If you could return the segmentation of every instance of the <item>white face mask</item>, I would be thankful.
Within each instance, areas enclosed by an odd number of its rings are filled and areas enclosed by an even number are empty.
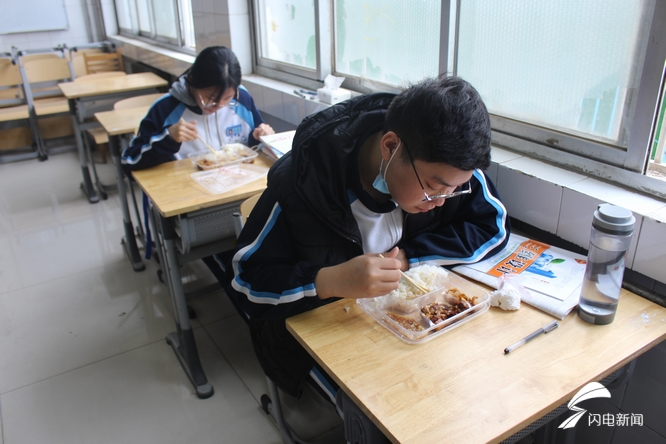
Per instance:
[[[390,191],[389,191],[387,183],[385,179],[386,173],[391,162],[398,150],[401,146],[401,139],[398,145],[387,162],[387,166],[382,173],[383,160],[383,156],[380,163],[379,170],[378,174],[373,183],[373,187],[381,193],[390,195]]]

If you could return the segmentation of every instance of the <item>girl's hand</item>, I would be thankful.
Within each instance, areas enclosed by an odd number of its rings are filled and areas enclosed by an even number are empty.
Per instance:
[[[196,127],[196,121],[187,122],[181,119],[177,123],[171,126],[168,130],[171,137],[175,142],[181,143],[187,141],[192,141],[197,139],[198,133]]]
[[[275,134],[275,132],[271,126],[267,124],[263,123],[253,130],[252,135],[253,136],[255,140],[259,140],[260,137],[266,135]]]

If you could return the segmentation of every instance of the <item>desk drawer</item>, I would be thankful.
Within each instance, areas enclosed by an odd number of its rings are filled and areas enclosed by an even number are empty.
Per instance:
[[[180,252],[184,254],[189,253],[192,248],[227,238],[235,237],[234,218],[233,213],[239,210],[239,203],[231,203],[226,205],[220,206],[214,208],[201,210],[183,215],[177,217],[174,222],[175,230],[178,235],[176,245]]]

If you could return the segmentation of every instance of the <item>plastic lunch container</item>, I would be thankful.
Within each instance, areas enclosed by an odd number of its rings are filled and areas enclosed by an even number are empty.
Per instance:
[[[449,271],[448,276],[437,279],[437,289],[416,298],[407,301],[389,296],[390,295],[373,298],[357,299],[357,303],[360,308],[403,341],[410,344],[419,344],[429,341],[463,324],[487,311],[490,305],[490,294],[484,288]],[[475,305],[451,317],[432,325],[421,312],[421,308],[433,303],[456,303],[459,299],[447,295],[447,291],[456,289],[470,298],[476,297]]]
[[[241,144],[228,144],[221,147],[215,155],[209,151],[192,153],[187,156],[192,162],[192,163],[201,169],[206,170],[218,168],[243,162],[248,162],[257,157],[258,153],[245,145]]]

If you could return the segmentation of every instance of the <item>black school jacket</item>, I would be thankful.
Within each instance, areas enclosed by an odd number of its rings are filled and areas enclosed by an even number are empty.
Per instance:
[[[363,253],[361,235],[351,210],[348,194],[352,174],[348,173],[350,165],[356,165],[356,146],[361,138],[382,128],[386,111],[394,95],[385,93],[360,96],[336,105],[305,119],[297,129],[292,150],[272,167],[268,176],[268,186],[253,210],[239,238],[231,266],[227,271],[231,284],[227,291],[234,302],[249,317],[254,347],[267,375],[288,392],[296,394],[314,362],[285,329],[284,318],[333,302],[318,299],[313,280],[320,268],[339,264]],[[508,241],[509,227],[507,213],[494,186],[481,170],[476,170],[471,181],[473,193],[446,200],[445,204],[426,213],[404,215],[403,236],[398,246],[405,251],[412,267],[428,263],[443,266],[476,262],[500,251]]]

